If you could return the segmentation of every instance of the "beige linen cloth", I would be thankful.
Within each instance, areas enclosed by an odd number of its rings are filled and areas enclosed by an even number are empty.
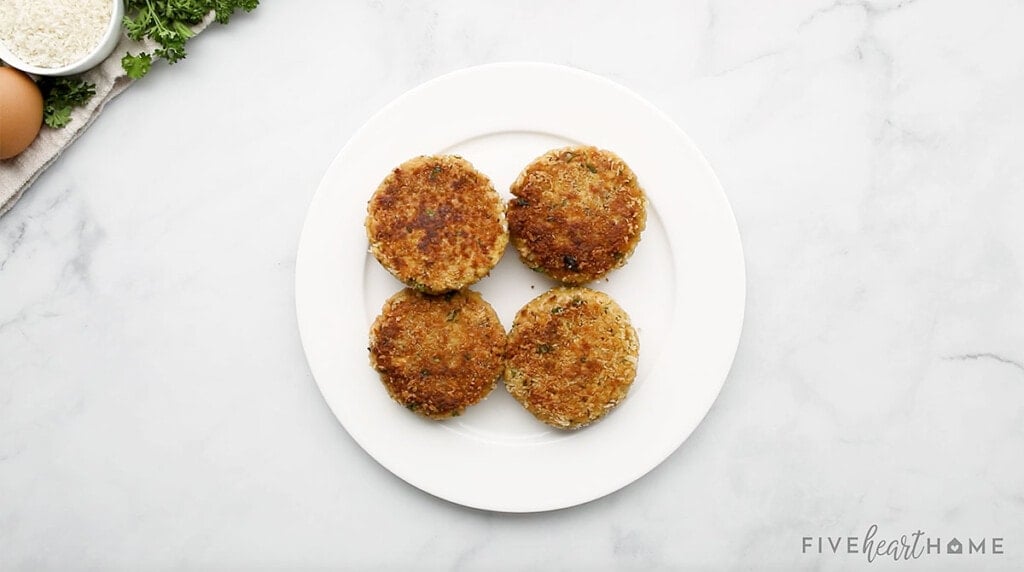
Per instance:
[[[83,133],[101,113],[105,105],[126,89],[134,80],[126,76],[120,61],[127,51],[136,54],[143,51],[150,52],[157,46],[149,39],[139,42],[133,41],[122,35],[121,40],[107,59],[83,76],[86,81],[95,84],[95,94],[85,106],[75,108],[72,112],[72,120],[64,128],[54,129],[44,126],[36,140],[25,151],[13,158],[0,161],[0,216],[9,211],[27,189],[44,170],[57,160],[61,153]],[[213,12],[192,29],[197,34],[207,27],[213,19]]]

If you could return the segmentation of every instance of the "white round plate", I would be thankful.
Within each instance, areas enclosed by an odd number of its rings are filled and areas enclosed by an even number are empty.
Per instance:
[[[745,292],[743,255],[734,216],[714,173],[691,141],[666,115],[638,96],[611,81],[583,71],[555,65],[509,63],[470,68],[439,77],[402,95],[371,118],[349,141],[329,167],[311,203],[300,241],[296,269],[296,298],[299,329],[310,368],[329,407],[358,444],[389,471],[422,490],[460,505],[505,512],[543,511],[577,505],[616,491],[650,471],[679,447],[706,414],[718,394],[732,362],[741,330]],[[468,409],[462,416],[443,422],[428,421],[392,401],[369,364],[367,346],[369,327],[386,299],[403,287],[370,256],[363,226],[368,198],[391,169],[413,156],[444,153],[461,155],[490,177],[496,189],[509,199],[509,186],[525,164],[550,149],[581,142],[614,151],[632,167],[649,198],[648,225],[630,262],[590,286],[609,293],[630,315],[641,339],[638,375],[627,398],[603,420],[573,433],[553,429],[534,419],[499,384],[485,401]],[[507,330],[518,308],[555,284],[522,265],[511,246],[494,272],[472,287],[493,305]]]

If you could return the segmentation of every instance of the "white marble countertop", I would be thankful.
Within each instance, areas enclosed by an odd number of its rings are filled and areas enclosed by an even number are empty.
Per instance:
[[[1024,4],[1013,2],[900,1],[612,3],[343,2],[265,0],[260,10],[198,36],[182,64],[160,67],[120,97],[0,222],[0,569],[501,569],[851,569],[1022,569],[1024,563],[1024,157]],[[514,516],[464,509],[420,492],[381,468],[351,440],[327,409],[310,375],[298,340],[293,299],[294,259],[305,211],[324,170],[350,135],[377,109],[407,89],[442,73],[482,62],[532,59],[578,66],[623,83],[666,111],[701,147],[723,183],[740,225],[747,260],[748,298],[745,327],[734,367],[715,406],[692,437],[657,470],[615,494],[574,509]],[[925,539],[963,539],[964,554],[923,554],[905,561],[848,552],[847,536],[862,544],[874,524],[873,545],[921,530]],[[968,538],[985,544],[986,554],[969,554]],[[836,555],[827,538],[844,537]]]

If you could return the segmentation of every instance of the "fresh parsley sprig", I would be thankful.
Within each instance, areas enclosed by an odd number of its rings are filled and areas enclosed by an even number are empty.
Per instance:
[[[61,128],[67,125],[71,120],[72,108],[85,105],[95,94],[95,85],[77,77],[41,77],[36,84],[42,93],[44,102],[43,119],[45,124],[52,128]]]
[[[194,34],[191,29],[213,11],[215,21],[226,25],[236,10],[253,11],[258,5],[260,0],[125,0],[124,28],[127,36],[136,41],[146,38],[154,40],[159,46],[151,52],[126,53],[121,63],[128,76],[135,79],[145,76],[151,68],[154,59],[163,59],[169,64],[174,64],[187,56],[186,43]]]

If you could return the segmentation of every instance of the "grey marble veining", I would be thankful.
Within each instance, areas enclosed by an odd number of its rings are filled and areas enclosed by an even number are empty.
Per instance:
[[[256,12],[196,38],[187,61],[162,67],[124,94],[0,222],[0,569],[434,569],[438,570],[1019,569],[1024,567],[1024,160],[1024,5],[1019,2],[890,1],[489,3],[331,2],[267,2]],[[503,515],[463,509],[419,492],[381,468],[352,441],[326,408],[306,367],[295,325],[293,284],[295,251],[305,211],[324,169],[347,139],[377,108],[424,80],[468,65],[507,60],[539,60],[573,65],[607,76],[648,98],[677,121],[705,153],[730,197],[743,237],[748,277],[747,319],[734,367],[715,406],[687,443],[653,472],[620,492],[573,509],[534,515]],[[864,537],[873,524],[879,540],[908,535],[986,539],[988,553],[927,555],[904,560],[817,549],[818,538]],[[1003,554],[991,554],[993,537],[1002,539]]]

